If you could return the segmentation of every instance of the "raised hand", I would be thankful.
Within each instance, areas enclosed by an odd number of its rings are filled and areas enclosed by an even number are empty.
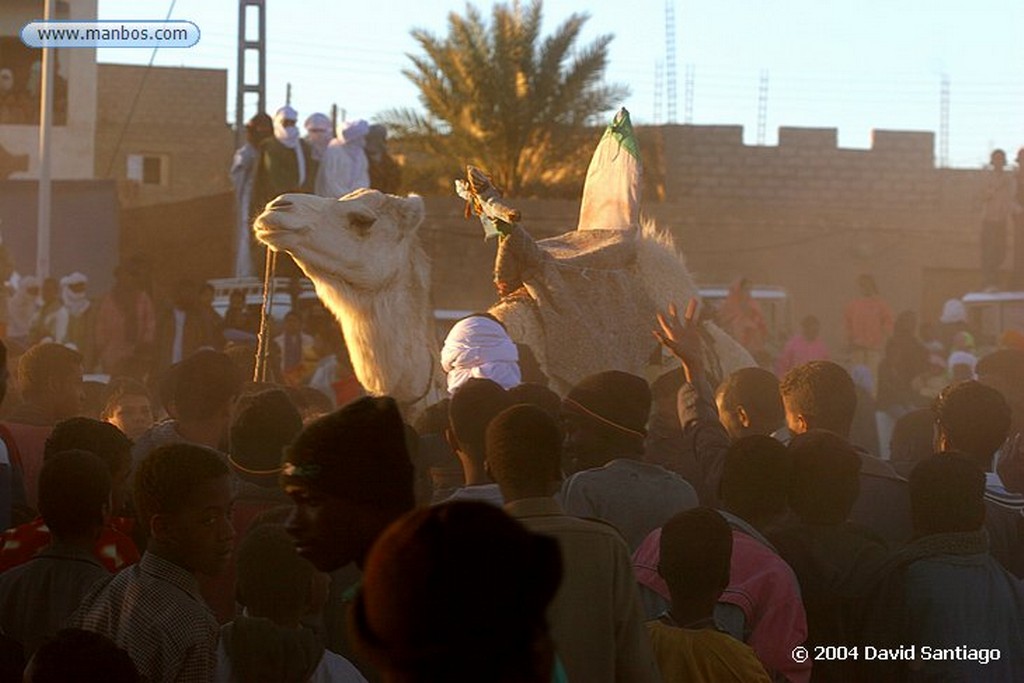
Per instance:
[[[692,383],[704,374],[701,360],[703,352],[703,344],[699,329],[699,323],[694,320],[698,302],[696,298],[690,298],[682,322],[679,318],[675,304],[670,304],[667,313],[656,313],[660,329],[653,330],[654,337],[682,363],[687,382]]]

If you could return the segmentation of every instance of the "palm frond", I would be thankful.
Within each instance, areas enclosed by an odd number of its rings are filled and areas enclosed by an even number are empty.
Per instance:
[[[448,34],[439,37],[419,28],[411,32],[422,53],[409,56],[410,66],[402,72],[417,88],[424,113],[406,109],[391,109],[379,117],[408,148],[435,155],[440,165],[473,163],[489,170],[497,182],[513,195],[523,190],[540,191],[546,183],[565,189],[582,179],[595,131],[587,128],[628,95],[626,86],[603,83],[611,35],[602,36],[582,48],[576,45],[589,16],[580,12],[570,15],[547,37],[541,37],[543,6],[541,0],[494,4],[487,21],[477,7],[467,4],[465,12],[448,14]]]

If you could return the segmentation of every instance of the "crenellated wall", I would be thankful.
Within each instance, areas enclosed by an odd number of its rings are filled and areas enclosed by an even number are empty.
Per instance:
[[[915,309],[926,319],[936,319],[945,299],[977,288],[979,251],[977,243],[983,170],[936,169],[934,165],[934,135],[926,132],[874,131],[871,149],[839,149],[836,129],[781,128],[778,146],[744,146],[741,126],[681,126],[644,131],[644,137],[661,148],[641,153],[659,163],[650,171],[665,201],[645,201],[644,211],[673,233],[699,283],[727,283],[744,274],[759,283],[784,286],[791,292],[794,324],[809,313],[821,318],[829,342],[839,352],[843,342],[842,307],[856,294],[857,275],[872,272],[894,310]],[[423,231],[434,262],[434,296],[438,307],[479,308],[494,295],[489,286],[494,247],[482,242],[477,224],[463,221],[460,204],[452,198],[428,198],[428,222]],[[578,202],[527,200],[514,202],[523,209],[524,225],[541,237],[574,228],[578,213]]]
[[[666,200],[676,202],[685,198],[754,200],[771,206],[800,203],[852,206],[871,205],[898,207],[910,203],[918,205],[935,203],[937,188],[934,181],[933,133],[874,131],[871,150],[837,148],[837,130],[833,128],[780,128],[778,146],[745,146],[742,141],[743,128],[739,126],[665,126],[662,130]]]

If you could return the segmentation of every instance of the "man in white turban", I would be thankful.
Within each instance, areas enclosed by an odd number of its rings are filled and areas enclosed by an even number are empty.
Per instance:
[[[451,393],[472,377],[489,379],[508,389],[521,383],[518,351],[503,325],[489,315],[479,314],[462,319],[454,325],[445,340],[441,354],[441,365],[447,376],[447,389]]]
[[[236,223],[235,278],[254,276],[256,272],[252,258],[253,238],[251,226],[254,213],[262,210],[263,204],[254,207],[253,196],[257,175],[262,159],[261,144],[273,135],[273,121],[267,113],[259,112],[250,119],[245,125],[246,143],[236,151],[232,163],[230,174],[235,191]]]
[[[273,118],[273,136],[264,140],[259,147],[261,153],[253,196],[257,209],[281,195],[287,193],[313,193],[319,164],[313,157],[311,145],[301,138],[297,126],[298,114],[290,105],[278,109]],[[290,256],[282,254],[278,260],[277,273],[284,277],[298,277],[301,271]],[[260,272],[262,266],[258,264],[254,271]]]
[[[68,313],[68,325],[66,339],[68,343],[73,344],[83,357],[83,364],[87,371],[95,366],[95,345],[94,341],[95,329],[96,307],[92,305],[87,293],[88,277],[82,273],[76,271],[60,279],[62,302]]]
[[[312,192],[317,172],[317,164],[313,157],[310,145],[300,137],[297,125],[298,114],[290,105],[278,109],[273,118],[273,136],[264,140],[260,145],[261,157],[257,173],[255,194],[260,204],[264,204],[282,194],[290,192]]]
[[[340,136],[332,141],[324,152],[318,177],[316,183],[316,194],[323,197],[338,198],[346,195],[356,189],[370,187],[369,166],[365,150],[365,141],[371,127],[367,121],[360,119],[343,124]]]
[[[8,303],[8,323],[7,334],[8,338],[21,342],[28,342],[32,322],[41,306],[40,295],[40,280],[34,276],[28,275],[18,279],[16,292],[10,299]]]
[[[313,157],[317,162],[321,161],[323,154],[327,147],[334,137],[334,130],[332,121],[327,115],[318,112],[310,115],[305,121],[304,126],[306,133],[305,141],[310,145]]]

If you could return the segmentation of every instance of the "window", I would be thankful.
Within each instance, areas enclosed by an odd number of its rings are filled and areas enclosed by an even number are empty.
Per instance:
[[[130,154],[127,158],[127,178],[143,185],[153,185],[164,186],[168,185],[169,170],[169,157],[164,155]]]

